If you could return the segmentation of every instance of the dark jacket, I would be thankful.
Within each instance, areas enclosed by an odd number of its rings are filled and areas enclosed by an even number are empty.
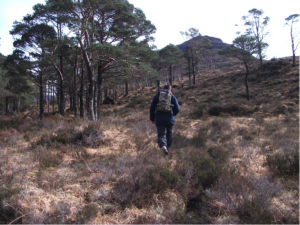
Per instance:
[[[150,108],[150,119],[153,123],[154,120],[156,123],[156,125],[174,125],[175,121],[175,116],[179,113],[180,109],[180,107],[176,98],[172,93],[171,100],[171,104],[173,105],[171,111],[167,113],[160,112],[158,109],[156,112],[156,108],[159,101],[160,91],[153,99]],[[163,90],[161,91],[167,92],[167,90]]]

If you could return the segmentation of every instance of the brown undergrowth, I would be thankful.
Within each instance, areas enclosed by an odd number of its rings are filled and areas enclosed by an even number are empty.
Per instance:
[[[33,116],[29,118],[2,118],[0,125],[0,223],[128,223],[252,223],[299,223],[299,92],[299,67],[290,66],[291,62],[289,58],[266,63],[263,68],[254,70],[249,83],[251,98],[250,102],[245,100],[242,69],[237,67],[211,71],[204,71],[198,76],[197,85],[193,88],[186,87],[187,80],[184,81],[184,89],[174,88],[173,93],[177,96],[182,108],[176,119],[173,144],[169,155],[165,157],[156,144],[156,127],[149,122],[149,106],[156,91],[156,87],[147,87],[120,99],[117,105],[103,107],[101,119],[95,122],[69,117],[47,116],[41,122]]]

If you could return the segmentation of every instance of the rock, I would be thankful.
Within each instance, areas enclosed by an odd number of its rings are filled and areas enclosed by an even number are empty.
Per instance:
[[[228,44],[224,43],[221,39],[213,37],[207,36],[198,36],[200,37],[195,37],[195,41],[197,42],[201,42],[203,38],[206,38],[210,40],[212,46],[208,49],[220,49],[225,48],[231,46]],[[189,41],[187,41],[179,45],[176,46],[182,51],[184,51],[186,47],[189,43]]]

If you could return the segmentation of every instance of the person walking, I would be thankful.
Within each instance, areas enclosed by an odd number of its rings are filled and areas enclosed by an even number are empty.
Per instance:
[[[168,155],[169,151],[168,151],[172,144],[173,138],[173,126],[175,123],[175,116],[180,112],[180,107],[176,98],[172,93],[170,85],[164,85],[163,90],[156,95],[153,99],[150,108],[150,119],[152,123],[156,125],[157,129],[158,140],[158,144],[165,154]]]

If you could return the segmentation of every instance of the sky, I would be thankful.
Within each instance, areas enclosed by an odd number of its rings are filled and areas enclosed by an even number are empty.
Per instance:
[[[284,26],[285,18],[293,14],[300,14],[300,0],[200,0],[130,0],[128,1],[136,7],[142,9],[148,19],[155,25],[157,30],[154,35],[155,39],[154,45],[159,49],[171,44],[177,45],[182,43],[186,40],[181,36],[180,31],[186,31],[190,28],[198,29],[201,35],[205,35],[213,37],[219,38],[224,42],[230,44],[238,36],[235,32],[239,31],[244,32],[242,16],[247,15],[249,10],[254,8],[265,11],[263,16],[269,16],[270,20],[267,28],[269,32],[265,40],[269,45],[266,53],[267,59],[284,57],[292,55],[291,45],[289,33],[289,29]],[[13,49],[13,38],[9,33],[15,20],[21,21],[24,16],[33,12],[31,7],[38,3],[45,3],[45,0],[0,0],[0,53],[7,55],[12,53]],[[300,21],[297,25],[298,30],[300,30]],[[295,55],[299,55],[300,47]]]

